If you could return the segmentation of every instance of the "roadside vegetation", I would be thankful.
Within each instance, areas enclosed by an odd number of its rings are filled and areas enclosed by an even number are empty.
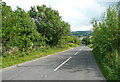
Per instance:
[[[43,57],[49,55],[55,54],[55,53],[63,51],[69,49],[73,47],[77,47],[80,45],[74,44],[68,44],[62,48],[55,47],[51,47],[47,46],[46,48],[40,48],[33,50],[32,50],[25,52],[14,52],[10,54],[8,53],[7,52],[6,57],[4,57],[5,55],[2,57],[2,68],[8,67],[13,65],[21,63],[32,60],[38,58]]]
[[[82,39],[82,44],[83,44],[91,48],[93,48],[93,45],[92,38],[89,36],[85,37]]]
[[[22,9],[23,8],[17,7],[17,9],[13,11],[11,7],[6,5],[6,3],[4,2],[2,2],[2,55],[0,58],[2,58],[2,68],[8,67],[16,64],[31,60],[37,58],[41,57],[68,49],[72,47],[80,46],[80,42],[77,37],[72,35],[70,36],[69,36],[71,32],[70,29],[70,24],[62,20],[62,17],[60,16],[58,11],[46,6],[46,5],[30,7],[32,8],[27,12]]]
[[[120,13],[118,13],[118,7],[110,6],[107,10],[107,11],[103,17],[101,21],[94,19],[93,20],[91,23],[92,23],[94,28],[93,27],[93,31],[94,31],[92,35],[93,49],[93,53],[96,59],[96,60],[100,66],[103,72],[103,73],[107,80],[120,80]]]

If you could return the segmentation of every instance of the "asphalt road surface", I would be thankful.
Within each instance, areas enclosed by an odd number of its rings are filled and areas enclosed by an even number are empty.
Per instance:
[[[68,50],[67,51],[45,57],[33,62],[21,65],[19,65],[16,67],[6,70],[2,72],[2,80],[105,80],[105,79],[96,62],[92,53],[92,49],[86,46],[82,46],[78,47]]]

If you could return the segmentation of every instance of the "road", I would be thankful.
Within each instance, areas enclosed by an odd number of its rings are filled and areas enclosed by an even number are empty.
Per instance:
[[[67,51],[45,57],[33,62],[21,65],[19,65],[16,67],[6,70],[2,72],[2,80],[103,80],[105,79],[98,66],[96,62],[92,53],[92,49],[86,46],[81,46],[79,47],[78,47],[68,50]]]

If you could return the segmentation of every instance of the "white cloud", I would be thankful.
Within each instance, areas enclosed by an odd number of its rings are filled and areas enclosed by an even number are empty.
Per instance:
[[[48,6],[49,6],[49,5],[52,0],[2,0],[5,1],[7,4],[8,5],[12,6],[13,9],[16,9],[16,6],[18,6],[26,10],[29,10],[31,5],[32,6],[33,6],[45,4]]]
[[[18,6],[22,8],[27,11],[31,8],[29,7],[32,6],[40,5],[44,4],[48,6],[51,5],[51,7],[58,10],[60,14],[63,18],[63,20],[64,20],[70,23],[71,27],[71,30],[90,30],[91,28],[90,21],[91,21],[93,17],[99,18],[103,12],[104,12],[106,8],[103,6],[102,6],[95,1],[101,1],[99,0],[2,0],[4,1],[14,9],[17,7],[15,6]]]
[[[120,0],[95,0],[98,2],[116,2],[120,1]]]
[[[92,30],[93,26],[91,25],[80,25],[80,27],[76,28],[71,28],[72,31],[88,31]]]

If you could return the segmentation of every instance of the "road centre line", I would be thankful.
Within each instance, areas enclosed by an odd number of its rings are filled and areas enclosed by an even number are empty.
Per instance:
[[[75,55],[79,52],[77,52],[73,55]]]
[[[53,70],[56,71],[63,65],[73,57],[69,57],[68,59],[61,64],[56,68]]]
[[[56,68],[53,70],[56,71],[63,65],[73,57],[69,57],[68,59],[61,64]],[[78,54],[80,52],[76,52],[74,55]],[[83,48],[83,47],[79,50],[81,51]]]

